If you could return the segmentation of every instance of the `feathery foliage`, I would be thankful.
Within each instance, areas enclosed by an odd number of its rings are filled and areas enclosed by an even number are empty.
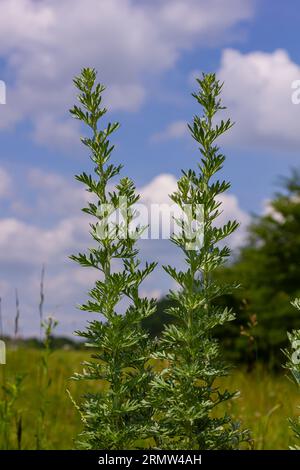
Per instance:
[[[213,281],[213,271],[223,264],[230,253],[229,248],[220,243],[238,227],[237,221],[229,221],[223,227],[218,227],[215,222],[220,213],[221,202],[219,196],[230,187],[230,183],[213,178],[222,167],[225,158],[216,144],[216,139],[230,129],[233,123],[229,120],[221,120],[218,125],[213,122],[218,111],[225,109],[221,106],[220,95],[222,86],[213,74],[203,74],[202,79],[198,79],[199,91],[192,95],[203,108],[203,117],[195,116],[193,122],[189,127],[192,136],[199,145],[201,156],[198,166],[198,172],[191,169],[183,172],[183,176],[179,179],[177,190],[169,197],[183,210],[188,206],[192,221],[201,219],[192,231],[183,230],[173,235],[171,240],[184,252],[187,269],[183,272],[171,266],[165,266],[166,271],[180,287],[179,291],[170,291],[169,298],[173,304],[167,311],[176,321],[166,326],[162,334],[159,350],[153,356],[163,361],[165,367],[154,379],[152,385],[153,404],[157,409],[157,418],[160,428],[160,447],[166,449],[227,449],[238,448],[240,442],[248,437],[229,416],[218,413],[218,405],[235,397],[236,393],[219,389],[216,380],[227,374],[227,369],[222,360],[218,343],[213,337],[214,328],[234,319],[234,314],[230,309],[217,306],[214,302],[218,297],[237,288],[238,286],[219,285]],[[182,219],[176,219],[177,224],[181,227],[183,223]]]
[[[79,447],[89,449],[131,449],[139,447],[138,440],[147,439],[151,434],[151,410],[146,400],[149,382],[152,377],[152,371],[148,359],[152,347],[148,337],[141,327],[141,321],[155,311],[155,300],[140,297],[139,288],[142,282],[155,268],[155,263],[146,264],[143,269],[137,257],[138,252],[136,242],[145,228],[139,226],[128,232],[128,228],[136,216],[133,206],[138,200],[133,182],[127,177],[120,179],[112,189],[112,179],[120,174],[121,166],[109,163],[114,147],[108,138],[119,128],[119,123],[108,123],[105,129],[99,129],[99,121],[105,114],[107,110],[101,105],[104,86],[96,83],[96,74],[95,69],[82,69],[81,75],[73,80],[79,92],[78,98],[81,106],[75,105],[70,113],[91,129],[91,135],[82,139],[83,144],[89,149],[94,167],[95,176],[82,173],[76,177],[94,197],[83,210],[96,221],[90,224],[90,234],[95,243],[89,252],[70,257],[84,267],[90,267],[99,273],[99,278],[89,293],[90,298],[80,309],[103,317],[90,322],[85,331],[77,332],[94,351],[91,360],[85,363],[83,373],[73,378],[99,381],[99,392],[87,395],[80,409],[84,430],[79,439]],[[125,222],[107,222],[114,211],[119,211]]]
[[[300,330],[294,330],[290,333],[288,333],[288,338],[290,343],[291,349],[284,351],[288,359],[286,366],[289,369],[296,384],[300,387]],[[300,417],[296,418],[290,419],[290,424],[296,438],[300,441]],[[295,299],[291,304],[299,310],[300,310],[300,299]],[[300,446],[299,444],[294,447],[300,451]]]

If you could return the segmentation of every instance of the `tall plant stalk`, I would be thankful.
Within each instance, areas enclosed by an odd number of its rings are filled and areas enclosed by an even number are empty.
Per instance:
[[[15,293],[15,299],[16,311],[14,327],[14,335],[15,339],[17,339],[19,330],[20,311],[20,305],[18,293],[18,291],[16,288]]]
[[[45,298],[44,291],[45,271],[45,264],[43,264],[42,267],[41,271],[40,286],[40,295],[39,310],[40,330],[40,340],[42,340],[43,320],[43,310]]]
[[[247,437],[226,413],[219,411],[220,405],[235,397],[236,393],[223,390],[217,380],[227,374],[227,368],[223,363],[218,343],[213,336],[215,328],[235,318],[234,313],[227,308],[217,306],[216,299],[238,287],[237,285],[218,285],[214,280],[213,273],[228,258],[230,251],[228,247],[219,244],[238,227],[237,221],[230,221],[220,227],[216,226],[216,221],[221,212],[221,204],[220,195],[230,188],[230,182],[216,180],[215,176],[222,168],[225,158],[216,144],[216,139],[230,129],[232,125],[231,119],[215,124],[215,115],[225,108],[221,106],[220,95],[222,86],[213,74],[204,74],[202,78],[197,80],[200,89],[193,96],[203,109],[203,117],[195,116],[193,122],[189,127],[191,134],[199,146],[200,156],[197,165],[198,171],[188,169],[178,181],[177,189],[170,197],[186,214],[188,209],[190,222],[199,221],[193,227],[183,223],[183,219],[175,219],[180,228],[185,228],[172,236],[172,240],[184,253],[187,270],[181,271],[169,265],[164,268],[180,287],[179,291],[170,291],[169,297],[174,305],[166,311],[174,317],[174,322],[164,328],[159,351],[153,356],[164,361],[164,367],[154,380],[152,389],[153,403],[157,410],[157,417],[161,432],[160,446],[165,449],[226,449],[237,448],[240,441]]]
[[[81,106],[74,106],[70,113],[90,129],[90,136],[81,139],[91,154],[91,159],[94,166],[94,176],[83,173],[76,177],[95,198],[82,210],[94,219],[90,233],[95,245],[86,253],[70,257],[84,267],[92,268],[99,274],[99,278],[89,293],[90,300],[81,306],[82,310],[98,315],[98,319],[89,322],[85,330],[77,333],[86,340],[88,345],[94,350],[91,360],[85,363],[83,373],[77,374],[73,378],[96,381],[99,391],[86,396],[80,409],[84,427],[77,446],[90,449],[132,449],[141,445],[138,441],[147,439],[153,432],[151,419],[152,411],[147,402],[148,384],[152,377],[152,370],[147,361],[151,347],[148,336],[141,327],[141,321],[155,310],[155,301],[140,297],[139,292],[140,283],[155,269],[155,263],[147,264],[141,269],[136,242],[145,227],[139,227],[129,234],[127,230],[135,216],[133,205],[138,201],[133,182],[127,177],[121,179],[112,187],[112,180],[118,176],[122,167],[109,162],[114,148],[108,139],[120,127],[118,123],[108,123],[106,128],[100,130],[99,123],[107,111],[101,104],[104,86],[96,83],[96,70],[86,68],[73,82],[79,92],[78,98]],[[126,222],[113,224],[106,219],[118,210]]]
[[[39,393],[40,397],[39,404],[35,439],[36,437],[36,449],[38,450],[47,449],[49,445],[49,427],[47,423],[47,417],[51,400],[51,392],[52,378],[50,370],[50,357],[53,352],[52,343],[52,338],[54,331],[58,324],[58,321],[49,315],[45,320],[42,320],[41,327],[44,334],[43,341],[43,348],[40,359],[39,376]]]

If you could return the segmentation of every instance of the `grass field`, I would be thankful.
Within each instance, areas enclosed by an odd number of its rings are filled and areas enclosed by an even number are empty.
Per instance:
[[[74,351],[56,350],[49,359],[49,373],[51,381],[47,387],[47,393],[48,399],[45,398],[45,390],[42,386],[43,382],[41,364],[41,351],[33,349],[8,350],[6,366],[0,366],[0,372],[2,384],[4,379],[8,382],[18,373],[25,373],[22,391],[14,405],[17,415],[13,417],[9,427],[9,439],[11,448],[18,448],[18,435],[21,431],[21,449],[35,449],[37,445],[37,427],[44,413],[43,424],[43,437],[44,447],[51,449],[74,449],[74,439],[80,431],[82,425],[78,414],[65,390],[69,389],[75,400],[79,400],[83,392],[92,389],[92,384],[70,381],[69,378],[74,371],[80,371],[80,363],[88,357],[87,353],[80,351]],[[286,449],[293,444],[293,437],[290,432],[287,417],[298,415],[297,405],[300,405],[300,395],[295,385],[289,381],[283,372],[277,375],[273,375],[258,367],[254,372],[248,374],[240,370],[235,370],[230,378],[226,378],[226,384],[231,389],[237,389],[241,391],[240,397],[230,404],[230,412],[238,419],[242,421],[244,427],[251,429],[254,442],[254,449]],[[3,435],[0,435],[0,448],[4,449]]]

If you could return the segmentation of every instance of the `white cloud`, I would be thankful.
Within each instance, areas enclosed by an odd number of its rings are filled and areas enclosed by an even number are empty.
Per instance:
[[[78,122],[72,121],[59,120],[52,115],[43,114],[38,120],[35,124],[33,132],[33,137],[34,141],[40,144],[46,144],[52,141],[52,146],[60,148],[67,146],[74,145],[78,143],[78,139],[79,127]]]
[[[8,282],[4,280],[0,280],[0,295],[1,301],[5,295],[6,296],[9,292],[10,288],[10,286]]]
[[[12,188],[12,182],[10,177],[6,170],[0,168],[0,198],[8,197],[10,195]]]
[[[161,204],[161,211],[162,217],[167,217],[170,213],[167,206],[171,206],[173,203],[168,196],[177,190],[177,180],[175,176],[171,174],[160,174],[146,185],[138,190],[141,195],[141,201],[149,206],[152,204]],[[221,194],[218,199],[222,202],[221,208],[222,212],[217,222],[217,226],[227,223],[228,220],[237,220],[240,224],[239,228],[231,235],[227,242],[232,248],[236,248],[242,245],[245,240],[246,229],[250,221],[250,215],[240,207],[238,199],[234,194]],[[145,221],[142,223],[146,223],[149,221]]]
[[[23,119],[29,119],[33,127],[33,134],[37,142],[62,144],[72,142],[73,134],[76,130],[69,122],[65,124],[67,109],[73,104],[74,96],[71,79],[83,66],[95,66],[99,71],[100,77],[108,86],[107,99],[114,109],[135,110],[139,108],[147,96],[150,77],[173,67],[181,52],[197,45],[223,39],[240,21],[250,19],[253,14],[253,0],[229,0],[225,3],[218,0],[148,0],[141,2],[129,0],[58,0],[2,0],[0,23],[0,55],[6,64],[5,75],[14,79],[8,83],[7,105],[0,108],[0,127],[6,128]]]
[[[67,256],[73,249],[82,245],[82,238],[85,234],[88,226],[84,226],[83,218],[71,218],[63,220],[50,229],[45,229],[32,224],[23,222],[15,218],[5,218],[0,220],[0,257],[2,261],[17,263],[24,263],[34,265],[51,262],[59,262],[62,256]]]
[[[300,77],[300,66],[292,61],[285,50],[277,50],[272,53],[254,52],[243,54],[235,50],[227,49],[223,53],[218,77],[225,82],[223,98],[224,103],[228,108],[225,113],[230,115],[236,124],[223,141],[244,146],[268,147],[274,149],[279,148],[283,150],[294,150],[299,148],[300,140],[300,107],[292,103],[292,82]]]
[[[240,225],[237,229],[225,242],[233,249],[240,247],[245,243],[246,231],[251,219],[249,214],[240,207],[238,199],[235,195],[231,194],[223,194],[218,198],[222,203],[221,209],[223,211],[218,220],[217,223],[218,226],[225,224],[230,220],[236,220]]]
[[[84,214],[80,215],[80,209],[84,204],[87,195],[60,175],[33,168],[24,177],[24,181],[33,192],[35,204],[32,208],[29,221],[22,213],[19,217],[8,217],[0,219],[0,294],[4,299],[5,308],[4,315],[7,319],[6,330],[14,328],[6,312],[14,308],[14,288],[18,287],[22,310],[22,333],[27,334],[38,333],[38,324],[39,279],[41,264],[46,263],[45,293],[46,297],[45,312],[52,312],[60,321],[60,332],[70,334],[92,315],[84,315],[76,310],[76,305],[84,301],[87,292],[93,285],[95,279],[99,274],[90,269],[84,269],[68,259],[69,254],[85,251],[92,241],[89,235],[89,218]],[[176,189],[176,177],[171,174],[160,174],[138,190],[142,197],[141,201],[148,205],[152,203],[170,205],[169,195]],[[162,240],[141,241],[141,260],[156,260],[165,263],[171,260],[175,264],[181,260],[179,251],[168,241]],[[243,235],[249,216],[242,210],[236,197],[230,194],[222,197],[224,212],[219,223],[225,222],[229,218],[236,218],[244,224],[240,233],[230,237],[229,244],[234,248],[243,241]],[[142,285],[143,293],[156,297],[163,295],[168,290],[171,281],[159,266],[154,274]],[[46,224],[44,225],[41,215],[47,214]],[[47,206],[53,217],[50,222],[47,212]],[[12,202],[18,203],[12,198]]]
[[[140,203],[143,205],[137,207],[139,215],[137,222],[144,226],[148,226],[148,229],[143,233],[143,237],[154,240],[161,239],[168,239],[175,228],[174,224],[173,217],[179,218],[182,214],[178,206],[173,203],[169,196],[171,194],[176,190],[177,184],[175,176],[170,174],[160,174],[143,187],[136,191],[141,195]]]
[[[31,168],[27,174],[27,184],[33,189],[37,191],[37,194],[35,198],[35,205],[30,204],[31,212],[47,215],[54,214],[61,217],[70,217],[78,215],[81,209],[86,203],[89,197],[91,200],[91,195],[87,192],[81,183],[70,180],[58,174],[46,172],[36,168]]]
[[[137,191],[141,196],[141,202],[144,202],[148,204],[166,204],[170,202],[169,194],[173,193],[176,189],[177,183],[176,177],[171,174],[161,174],[154,177],[151,181],[141,188],[138,188]]]
[[[270,199],[266,199],[262,201],[262,208],[261,215],[264,216],[270,216],[272,219],[281,224],[285,222],[285,217],[280,211],[276,210],[276,209],[273,204],[274,200]],[[294,195],[289,198],[291,202],[298,204],[300,204],[300,197],[296,195]]]
[[[73,265],[66,267],[55,274],[48,272],[46,267],[45,284],[48,299],[54,299],[57,306],[62,306],[66,305],[71,306],[76,293],[80,292],[82,298],[86,293],[86,292],[92,288],[97,278],[99,279],[99,274],[93,270],[83,268],[78,265],[73,264]],[[35,292],[39,292],[39,287],[40,281],[36,275],[32,280],[31,286],[32,296]]]
[[[273,207],[271,199],[265,199],[262,203],[262,215],[265,216],[269,216],[273,219],[279,223],[283,223],[284,222],[284,218],[282,214],[280,213]]]
[[[166,141],[169,140],[176,139],[184,137],[188,135],[188,131],[187,122],[182,120],[171,122],[163,131],[152,134],[151,141],[156,142]]]
[[[110,86],[107,90],[106,96],[106,100],[109,104],[109,107],[113,109],[119,109],[127,111],[136,111],[140,108],[144,101],[146,96],[146,91],[142,85],[136,84],[121,85],[123,86],[115,85]]]

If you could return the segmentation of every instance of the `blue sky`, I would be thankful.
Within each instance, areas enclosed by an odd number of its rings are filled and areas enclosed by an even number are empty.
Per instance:
[[[244,238],[250,214],[265,211],[279,176],[289,174],[290,168],[299,166],[300,126],[300,107],[291,102],[291,83],[300,77],[299,24],[300,4],[295,0],[151,0],[1,0],[0,35],[0,78],[7,83],[7,104],[0,106],[0,287],[6,331],[12,331],[14,308],[14,289],[18,288],[21,305],[21,334],[28,335],[39,331],[37,314],[39,275],[42,263],[46,263],[46,297],[45,312],[54,314],[60,320],[59,332],[69,334],[85,320],[75,307],[92,285],[93,276],[72,265],[66,256],[88,246],[88,225],[79,212],[86,197],[73,179],[74,174],[90,168],[88,158],[79,141],[80,130],[67,112],[75,100],[71,79],[84,66],[95,66],[99,72],[99,79],[107,85],[106,104],[110,110],[109,119],[121,121],[121,128],[115,137],[116,149],[113,157],[124,164],[124,173],[133,178],[142,195],[151,203],[160,198],[164,203],[182,169],[195,165],[198,153],[186,129],[186,123],[199,111],[191,95],[195,88],[195,76],[203,71],[215,71],[224,82],[224,103],[228,108],[226,112],[237,124],[221,144],[227,158],[224,175],[232,181],[230,195],[223,201],[226,215],[239,218],[242,224],[239,236],[230,243],[235,250]],[[177,257],[177,251],[165,241],[144,241],[142,245],[142,257],[165,262]],[[145,287],[145,294],[157,296],[163,295],[171,285],[160,269]]]

